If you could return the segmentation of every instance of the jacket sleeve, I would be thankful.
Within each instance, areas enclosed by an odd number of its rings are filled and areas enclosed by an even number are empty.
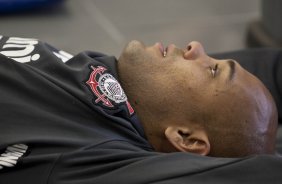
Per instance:
[[[233,59],[239,62],[241,65],[243,67],[251,73],[258,77],[265,85],[271,93],[276,103],[278,109],[279,121],[281,124],[282,120],[282,64],[282,49],[260,48],[262,49],[254,49],[238,51],[211,55],[214,57],[220,59]]]
[[[93,147],[64,155],[56,164],[49,179],[49,184],[59,184],[63,183],[76,184],[101,184],[114,183],[118,184],[131,183],[137,184],[146,183],[157,183],[162,184],[167,183],[171,184],[190,183],[196,184],[199,183],[222,183],[226,184],[233,183],[281,183],[282,177],[280,172],[282,165],[282,158],[278,157],[265,155],[242,158],[218,158],[206,157],[188,153],[159,153],[147,151],[125,142],[114,141],[99,146]]]

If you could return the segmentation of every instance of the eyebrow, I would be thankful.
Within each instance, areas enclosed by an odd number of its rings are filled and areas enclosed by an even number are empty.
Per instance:
[[[228,60],[227,62],[229,66],[230,70],[228,71],[230,71],[229,74],[229,80],[232,80],[234,78],[235,70],[235,62],[232,60]]]

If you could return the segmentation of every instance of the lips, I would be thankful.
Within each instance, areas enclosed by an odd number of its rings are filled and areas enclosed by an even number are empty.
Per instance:
[[[164,48],[163,44],[159,42],[156,43],[156,44],[158,47],[162,55],[165,57],[167,52],[167,48]]]
[[[161,53],[163,54],[164,50],[164,47],[162,43],[158,42],[159,43],[156,43]]]

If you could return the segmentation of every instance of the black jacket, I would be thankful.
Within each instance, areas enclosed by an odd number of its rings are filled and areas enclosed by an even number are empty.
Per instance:
[[[211,158],[188,153],[161,153],[155,152],[147,140],[138,119],[118,81],[116,70],[116,61],[114,57],[95,52],[83,52],[75,56],[56,49],[49,45],[34,39],[0,37],[0,179],[0,184],[16,184],[20,183],[35,184],[63,184],[134,183],[271,183],[281,183],[282,157],[266,155],[238,158]],[[261,50],[259,51],[244,51],[220,55],[215,57],[238,57],[249,62],[247,66],[269,84],[270,89],[278,103],[281,113],[281,79],[278,74],[282,72],[281,50]],[[261,67],[270,69],[266,72],[259,72]],[[254,64],[253,57],[258,62],[262,64]]]

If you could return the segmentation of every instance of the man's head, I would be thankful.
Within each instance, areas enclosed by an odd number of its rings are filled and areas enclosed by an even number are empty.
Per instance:
[[[119,59],[118,66],[118,71],[121,83],[131,103],[135,109],[144,127],[148,140],[157,151],[166,152],[181,151],[213,156],[234,157],[265,153],[273,153],[275,148],[275,141],[277,125],[277,110],[270,93],[258,79],[244,69],[234,60],[217,60],[207,56],[201,44],[197,42],[192,42],[184,49],[180,49],[171,43],[165,50],[160,42],[147,48],[142,42],[132,41],[126,46]]]

